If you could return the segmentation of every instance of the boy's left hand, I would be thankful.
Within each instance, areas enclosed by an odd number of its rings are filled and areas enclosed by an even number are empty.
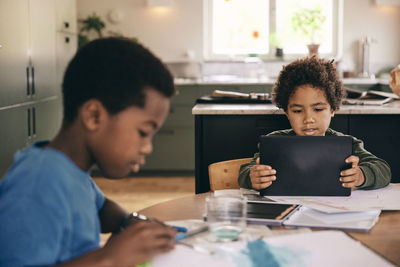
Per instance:
[[[340,176],[340,181],[342,182],[342,186],[348,188],[354,188],[363,184],[365,180],[364,174],[361,170],[358,165],[359,161],[359,157],[352,155],[346,159],[345,162],[347,163],[351,163],[352,167],[343,171],[341,171]]]

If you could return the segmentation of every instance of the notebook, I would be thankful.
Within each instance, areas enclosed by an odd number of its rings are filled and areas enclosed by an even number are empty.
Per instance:
[[[345,163],[345,159],[352,154],[352,138],[349,136],[260,136],[260,163],[269,165],[277,171],[276,175],[277,179],[267,188],[259,192],[264,196],[349,196],[351,192],[350,188],[343,188],[339,179],[341,170],[348,169],[351,165]]]

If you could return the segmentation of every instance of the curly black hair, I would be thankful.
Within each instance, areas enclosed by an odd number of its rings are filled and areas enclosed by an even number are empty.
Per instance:
[[[78,50],[76,54],[69,64],[66,70],[63,83],[64,121],[71,122],[76,118],[79,107],[85,102],[90,99],[99,99],[110,114],[115,114],[131,106],[143,107],[145,104],[145,95],[144,90],[147,86],[153,88],[167,97],[172,97],[175,93],[175,89],[172,75],[162,62],[146,48],[140,44],[129,39],[112,37],[94,40]]]
[[[325,92],[328,101],[333,111],[335,111],[339,109],[342,98],[346,95],[341,81],[339,77],[333,60],[328,60],[315,56],[307,57],[298,59],[283,67],[276,82],[275,83],[272,90],[273,101],[277,107],[282,108],[285,112],[287,111],[289,99],[294,93],[299,86],[306,85],[310,85],[315,88],[320,89]]]

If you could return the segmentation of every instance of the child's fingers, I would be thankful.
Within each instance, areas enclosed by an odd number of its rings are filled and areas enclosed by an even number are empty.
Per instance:
[[[356,186],[356,182],[357,182],[356,176],[347,176],[345,177],[341,177],[340,180],[342,182],[342,186],[347,188],[351,188]]]
[[[255,184],[253,184],[253,188],[257,190],[259,190],[264,189],[268,187],[272,184],[271,180],[270,182]]]
[[[357,169],[355,168],[349,168],[351,169],[347,169],[340,172],[340,176],[345,177],[345,176],[349,176],[357,174]]]
[[[276,176],[266,176],[264,177],[256,177],[252,179],[251,178],[252,186],[253,188],[257,190],[263,189],[271,185],[273,181],[274,181],[276,180]]]
[[[276,174],[276,170],[272,169],[270,170],[262,170],[257,172],[258,175],[256,176],[262,177],[271,176]]]
[[[352,165],[352,167],[354,167],[358,166],[359,161],[359,157],[352,155],[348,157],[345,161],[347,163],[351,163]]]
[[[257,184],[260,184],[274,181],[276,180],[276,176],[266,176],[268,177],[264,177],[256,178],[255,180]]]
[[[267,165],[256,165],[251,168],[255,171],[264,170],[271,170],[272,168],[271,166]]]

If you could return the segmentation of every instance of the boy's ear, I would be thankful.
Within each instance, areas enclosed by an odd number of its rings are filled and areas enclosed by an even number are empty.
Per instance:
[[[333,118],[335,114],[335,111],[331,110],[331,117]]]
[[[80,112],[81,114],[82,122],[86,128],[90,131],[95,131],[99,129],[103,120],[104,120],[105,116],[107,112],[102,103],[99,101],[95,99],[91,99],[87,101],[81,106],[79,113]]]

